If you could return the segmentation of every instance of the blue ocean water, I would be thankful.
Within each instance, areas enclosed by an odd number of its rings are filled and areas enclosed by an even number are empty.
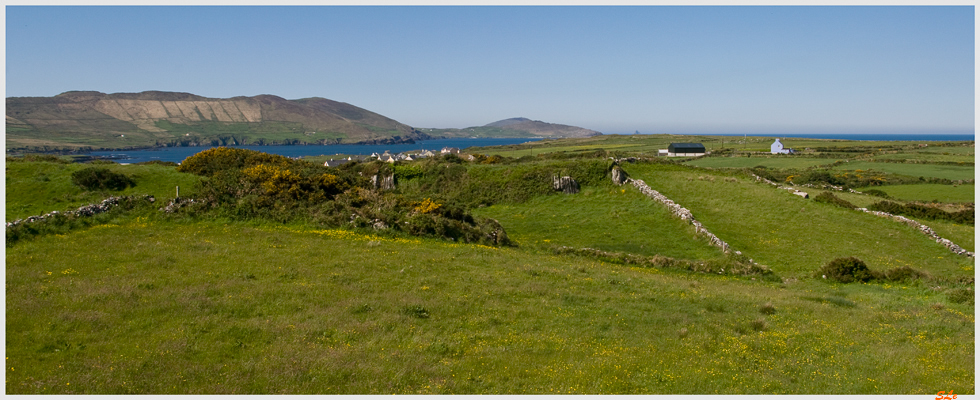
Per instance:
[[[430,150],[437,151],[445,147],[455,147],[460,148],[519,144],[539,140],[530,138],[456,138],[419,141],[414,144],[362,145],[293,145],[271,146],[227,146],[249,149],[291,157],[343,154],[360,155],[369,155],[373,153],[382,153],[386,151],[397,153],[414,150]],[[211,147],[170,147],[156,149],[109,151],[96,151],[88,154],[92,156],[105,157],[121,163],[136,163],[157,160],[161,161],[180,162],[192,155],[205,150]]]

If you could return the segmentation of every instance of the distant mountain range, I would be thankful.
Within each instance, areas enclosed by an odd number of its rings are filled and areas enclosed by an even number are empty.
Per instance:
[[[222,99],[208,98],[187,93],[151,91],[136,93],[79,92],[68,92],[52,97],[12,97],[6,99],[6,143],[8,148],[72,148],[111,149],[139,147],[250,144],[313,144],[410,142],[429,137],[409,126],[378,114],[352,105],[318,97],[290,100],[271,95]]]
[[[541,137],[560,138],[587,137],[601,135],[601,132],[573,126],[549,123],[521,117],[502,120],[481,126],[458,129],[451,128],[447,129],[425,128],[419,129],[424,133],[434,137]]]
[[[273,95],[243,96],[224,99],[208,98],[188,93],[155,91],[107,94],[93,91],[71,91],[52,97],[10,97],[6,99],[6,144],[8,151],[88,150],[176,146],[225,145],[326,144],[355,143],[371,144],[394,143],[409,143],[420,140],[444,137],[583,137],[601,134],[587,129],[520,118],[507,119],[482,126],[460,129],[417,129],[373,112],[349,104],[318,97],[290,100]]]

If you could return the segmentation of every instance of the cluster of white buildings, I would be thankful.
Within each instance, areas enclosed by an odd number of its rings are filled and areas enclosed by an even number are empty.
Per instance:
[[[412,161],[418,159],[431,157],[444,154],[459,154],[461,149],[453,147],[445,147],[437,152],[429,150],[425,150],[397,153],[392,153],[387,150],[383,154],[373,153],[368,156],[350,156],[346,158],[342,158],[337,160],[329,160],[324,163],[324,166],[332,167],[344,164],[348,162],[357,161],[367,161],[375,159],[391,163],[398,161]]]

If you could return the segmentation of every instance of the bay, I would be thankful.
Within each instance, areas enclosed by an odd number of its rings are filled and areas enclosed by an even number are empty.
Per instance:
[[[250,149],[267,153],[293,157],[345,154],[350,155],[368,155],[388,151],[394,154],[414,150],[429,150],[437,152],[445,147],[452,147],[461,148],[520,144],[540,140],[539,138],[455,138],[418,141],[413,144],[357,145],[288,145],[266,146],[225,146],[228,147]],[[174,147],[138,150],[96,151],[87,154],[91,156],[109,159],[122,163],[135,163],[153,161],[181,162],[188,157],[210,148],[210,147]]]

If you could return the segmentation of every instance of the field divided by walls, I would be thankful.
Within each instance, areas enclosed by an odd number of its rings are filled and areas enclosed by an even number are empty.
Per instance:
[[[866,261],[871,268],[888,269],[907,265],[937,274],[956,276],[973,276],[973,259],[956,256],[942,246],[910,227],[890,220],[805,199],[770,185],[760,183],[748,175],[736,175],[737,182],[725,181],[728,174],[721,172],[689,169],[684,167],[637,163],[624,165],[624,169],[634,178],[642,179],[649,185],[690,210],[705,227],[743,253],[779,273],[791,276],[809,274],[834,258],[854,256]]]

